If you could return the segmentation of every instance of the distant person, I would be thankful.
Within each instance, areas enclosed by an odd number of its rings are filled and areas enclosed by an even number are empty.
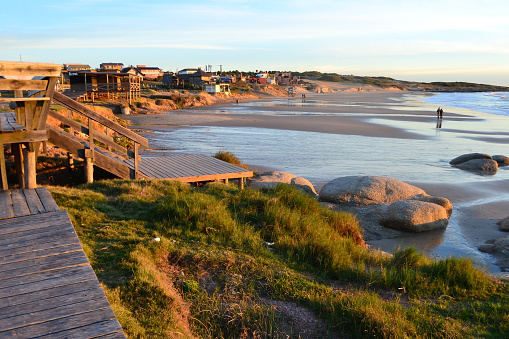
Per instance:
[[[439,117],[441,120],[443,117],[443,109],[440,108]]]
[[[440,118],[440,113],[441,109],[442,108],[438,107],[437,112],[437,118]]]

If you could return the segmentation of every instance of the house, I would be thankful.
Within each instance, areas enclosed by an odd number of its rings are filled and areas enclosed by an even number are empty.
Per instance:
[[[128,73],[143,78],[143,74],[135,67],[131,65],[131,66],[123,68],[121,71],[121,73]]]
[[[124,65],[121,63],[101,63],[100,66],[100,70],[103,71],[111,71],[120,72],[122,69]]]
[[[98,99],[111,99],[113,98],[120,99],[124,98],[130,102],[133,98],[138,98],[140,94],[140,87],[141,77],[127,73],[79,71],[69,73],[70,83],[70,87],[73,92],[83,92],[85,98],[93,100]]]
[[[178,72],[179,75],[190,74],[196,73],[199,69],[197,68],[186,68],[188,69],[183,69],[179,71]]]
[[[145,65],[138,65],[135,67],[139,70],[138,71],[142,73],[144,78],[146,79],[153,80],[163,75],[163,71],[160,68],[156,67],[148,67]]]
[[[230,93],[230,88],[229,84],[206,84],[205,87],[205,91],[208,93],[223,93],[227,95],[231,94]]]
[[[162,79],[163,85],[167,86],[171,88],[178,86],[178,79],[176,75],[174,73],[170,72],[167,72],[163,74],[163,78]]]
[[[294,76],[292,78],[291,72],[283,72],[285,73],[276,72],[275,77],[275,79],[278,85],[285,85],[289,86],[292,85],[297,84],[298,80],[298,77]]]
[[[64,64],[64,70],[65,68],[68,72],[87,71],[91,71],[91,67],[90,65],[82,64]]]
[[[186,85],[190,85],[201,88],[203,87],[203,85],[212,83],[212,78],[213,74],[204,71],[200,68],[196,69],[185,69],[178,72],[177,76],[179,85],[185,86]]]

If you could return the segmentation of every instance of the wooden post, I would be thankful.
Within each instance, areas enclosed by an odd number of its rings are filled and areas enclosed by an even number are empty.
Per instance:
[[[135,178],[133,179],[139,179],[139,160],[138,147],[138,143],[134,142],[134,158],[135,174]]]
[[[68,170],[71,171],[74,169],[74,161],[73,154],[69,152],[67,153],[68,161]]]
[[[37,187],[36,180],[36,165],[35,150],[29,148],[23,148],[23,154],[25,170],[25,188],[32,189]]]
[[[2,188],[3,190],[7,190],[8,189],[8,185],[6,172],[6,168],[5,159],[3,139],[2,134],[0,134],[0,171],[2,184]]]
[[[47,156],[48,154],[47,141],[43,141],[42,143],[43,147],[43,154]]]
[[[68,111],[68,118],[72,120],[72,112],[69,108]],[[70,127],[70,133],[73,137],[74,135],[74,129],[71,125]]]
[[[11,144],[11,150],[14,156],[15,162],[15,169],[17,176],[17,181],[19,185],[21,188],[25,187],[25,178],[24,163],[22,145],[19,143],[13,143],[15,144]]]
[[[239,181],[240,183],[240,189],[244,189],[244,184],[245,178],[243,177],[241,177]]]
[[[228,181],[229,182],[227,177],[226,179],[225,177],[224,181],[225,185],[228,185]]]
[[[93,159],[90,157],[85,157],[84,169],[85,173],[85,179],[86,183],[92,183],[93,181]]]
[[[93,172],[94,144],[94,143],[93,120],[89,118],[88,120],[89,138],[89,152],[85,151],[85,175],[86,183],[92,183],[93,181]]]

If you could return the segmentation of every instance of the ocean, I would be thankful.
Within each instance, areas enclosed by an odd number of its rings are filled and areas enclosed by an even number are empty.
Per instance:
[[[413,139],[388,138],[247,127],[194,126],[175,130],[145,134],[154,149],[171,149],[176,152],[212,155],[219,151],[231,151],[244,162],[254,166],[265,166],[304,177],[314,183],[323,183],[338,177],[352,175],[368,175],[389,176],[406,182],[452,183],[509,178],[509,170],[502,168],[496,176],[481,177],[470,172],[460,171],[450,166],[448,161],[462,154],[474,152],[509,155],[507,144],[509,136],[509,111],[506,107],[508,100],[504,94],[484,93],[441,93],[431,96],[410,94],[391,103],[369,103],[369,107],[393,108],[393,114],[347,113],[334,113],[330,108],[336,106],[367,105],[363,103],[342,103],[324,96],[317,100],[302,100],[281,98],[230,105],[200,108],[189,112],[232,114],[247,113],[254,114],[287,115],[302,114],[319,116],[325,114],[360,115],[369,122],[408,130],[417,136]],[[405,118],[408,114],[405,107],[430,111],[428,119],[409,120]],[[436,128],[435,111],[438,106],[443,106],[446,113],[440,129]],[[305,111],[292,112],[289,106],[305,107]],[[460,114],[448,118],[448,112]],[[285,110],[277,111],[277,107],[285,107]],[[150,151],[155,155],[157,151]]]
[[[453,107],[462,108],[488,113],[502,115],[509,115],[509,92],[480,92],[478,93],[440,93],[423,100],[424,102],[433,103],[439,105],[445,105]]]

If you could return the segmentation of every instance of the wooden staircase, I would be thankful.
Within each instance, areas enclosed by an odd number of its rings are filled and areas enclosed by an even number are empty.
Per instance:
[[[153,178],[175,180],[186,182],[198,182],[238,180],[240,188],[244,186],[245,178],[252,177],[253,172],[209,156],[186,154],[175,154],[171,156],[152,158],[145,158],[142,163],[138,150],[140,146],[148,147],[148,141],[130,130],[100,115],[87,107],[60,93],[54,93],[53,102],[67,109],[66,110],[50,111],[49,116],[61,122],[60,127],[46,125],[49,132],[48,142],[85,160],[85,173],[87,182],[93,182],[93,165],[97,166],[123,179],[134,179]]]
[[[121,178],[128,179],[135,179],[148,177],[139,172],[138,167],[140,159],[138,152],[140,146],[148,147],[148,141],[130,130],[110,120],[81,104],[60,93],[54,93],[52,102],[67,109],[56,111],[50,110],[49,116],[61,122],[60,128],[48,125],[49,136],[48,141],[52,144],[71,153],[85,160],[85,170],[88,183],[93,181],[93,165],[103,169]],[[128,166],[124,161],[128,159],[133,159],[133,166]]]

